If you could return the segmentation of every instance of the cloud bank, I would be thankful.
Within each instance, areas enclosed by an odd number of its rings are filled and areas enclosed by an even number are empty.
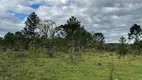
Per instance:
[[[62,24],[66,23],[66,20],[69,19],[70,16],[76,16],[79,21],[81,21],[81,24],[84,25],[87,30],[91,32],[101,32],[104,34],[106,43],[107,42],[118,42],[119,38],[123,35],[127,37],[127,33],[129,32],[129,28],[134,24],[136,23],[137,24],[142,25],[142,14],[141,16],[142,10],[142,0],[80,0],[33,0],[1,0],[0,7],[0,36],[3,36],[5,33],[10,32],[16,32],[14,31],[22,30],[24,26],[24,22],[27,16],[32,12],[36,12],[39,17],[44,20],[49,19],[56,21],[57,24]]]

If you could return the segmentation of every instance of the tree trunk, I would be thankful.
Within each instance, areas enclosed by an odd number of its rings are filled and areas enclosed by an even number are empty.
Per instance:
[[[74,57],[75,51],[74,40],[72,40],[72,48],[71,57],[72,63],[74,63],[75,55]]]

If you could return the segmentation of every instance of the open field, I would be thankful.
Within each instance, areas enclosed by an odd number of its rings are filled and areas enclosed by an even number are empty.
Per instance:
[[[59,54],[54,58],[49,58],[44,54],[38,56],[40,57],[32,56],[33,55],[29,56],[28,54],[24,54],[24,56],[25,57],[20,57],[23,56],[22,54],[15,53],[19,55],[17,55],[9,53],[1,53],[0,56],[0,80],[109,80],[112,67],[112,63],[113,63],[114,69],[113,76],[113,80],[142,80],[142,56],[135,56],[127,55],[124,60],[122,59],[118,59],[118,57],[117,55],[113,55],[113,53],[106,53],[102,55],[94,54],[90,54],[89,56],[89,53],[82,55],[82,57],[77,59],[75,63],[71,63],[68,54]]]
[[[0,3],[0,80],[142,80],[142,16],[142,0],[10,0],[1,0]]]

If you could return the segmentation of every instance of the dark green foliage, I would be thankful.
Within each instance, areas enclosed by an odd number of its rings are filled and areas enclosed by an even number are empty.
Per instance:
[[[3,47],[4,45],[7,49],[11,49],[11,51],[14,47],[15,41],[15,37],[13,33],[8,32],[4,37],[3,44],[4,44]]]
[[[104,42],[105,37],[104,36],[102,33],[94,33],[93,37],[94,37],[97,42]]]
[[[89,47],[90,47],[95,50],[100,51],[106,50],[107,49],[106,46],[108,46],[104,44],[105,40],[104,41],[105,38],[103,34],[101,33],[93,33],[91,36],[90,40],[89,41]]]
[[[104,40],[105,38],[103,34],[101,33],[94,33],[93,38],[94,36],[95,41],[94,39],[96,47],[98,50],[104,50],[105,45],[104,44]]]
[[[16,51],[17,51],[23,48],[24,46],[24,39],[25,41],[23,33],[19,31],[18,31],[16,32],[15,33],[15,39],[14,43],[15,41],[15,46],[14,47]]]
[[[116,51],[119,44],[120,43],[108,43],[106,44],[107,50],[112,52]]]
[[[32,39],[32,43],[31,41],[30,44],[31,49],[34,49],[36,55],[36,47],[37,49],[36,44],[37,46],[36,42],[36,38],[39,36],[37,31],[35,30],[37,30],[37,26],[40,20],[39,17],[34,13],[36,12],[32,12],[28,17],[26,21],[25,22],[25,27],[23,31],[27,38],[31,38]]]
[[[118,53],[120,56],[121,58],[121,55],[124,59],[124,57],[127,53],[128,49],[127,51],[127,46],[125,37],[122,36],[122,38],[121,36],[119,41],[120,43],[118,46]]]
[[[54,46],[55,50],[59,52],[63,52],[68,53],[68,51],[69,47],[67,42],[68,40],[64,38],[58,37],[54,39]]]
[[[80,22],[75,18],[77,17],[72,16],[68,21],[67,19],[67,23],[64,25],[59,26],[58,28],[65,38],[66,39],[68,40],[68,45],[74,47],[85,46],[89,41],[91,37],[91,33],[89,33],[89,32],[85,30],[83,26],[81,26]]]
[[[96,48],[102,49],[104,45],[104,37],[102,33],[96,33],[93,35],[84,28],[85,27],[80,25],[82,24],[75,18],[77,17],[72,16],[68,19],[66,24],[60,25],[58,28],[55,22],[50,20],[46,20],[43,22],[41,22],[41,21],[37,15],[33,12],[27,17],[27,19],[25,22],[25,26],[23,30],[22,31],[18,31],[14,33],[10,33],[10,32],[5,35],[4,38],[0,38],[0,43],[1,49],[9,49],[15,51],[34,50],[36,54],[37,49],[38,50],[43,51],[43,53],[45,52],[51,57],[53,57],[53,53],[57,51],[58,52],[73,53],[73,55],[77,55],[81,53],[89,48],[93,45],[94,46],[100,46]]]
[[[81,26],[80,22],[75,18],[77,17],[71,16],[71,19],[70,17],[68,21],[67,19],[67,23],[58,27],[57,29],[60,30],[60,35],[61,33],[63,37],[64,36],[67,41],[68,45],[67,43],[67,47],[70,47],[68,49],[70,50],[72,61],[76,58],[75,57],[76,53],[81,53],[81,51],[85,49],[82,49],[86,46],[89,41],[91,37],[91,34],[85,30],[83,26]]]
[[[25,38],[25,37],[22,32],[18,31],[16,32],[15,33],[15,34],[9,32],[4,36],[5,37],[1,39],[0,42],[1,49],[5,51],[7,49],[8,51],[8,49],[16,51],[23,50],[25,50],[29,48],[29,44],[31,41],[31,39],[29,38]]]
[[[141,40],[140,42],[138,37],[142,34],[142,30],[140,25],[134,24],[130,29],[130,33],[128,33],[129,39],[130,40],[134,38],[135,38],[134,44],[133,42],[131,49],[132,48],[135,52],[136,50],[135,54],[140,54],[141,52]]]
[[[140,41],[135,41],[131,46],[133,47],[130,47],[134,50],[132,51],[135,51],[135,54],[140,55],[142,50],[142,40]]]
[[[0,50],[2,51],[6,51],[6,48],[4,44],[4,38],[2,37],[0,37]]]
[[[62,30],[62,34],[66,35],[65,36],[65,38],[66,38],[70,40],[75,39],[75,37],[74,37],[78,32],[81,28],[80,22],[73,16],[68,20],[67,19],[67,23],[65,25],[61,25],[59,28]],[[65,33],[63,33],[63,32],[64,32]]]
[[[130,29],[130,33],[128,33],[129,40],[130,39],[135,38],[135,40],[138,40],[138,38],[141,34],[141,30],[142,32],[140,25],[134,24]]]
[[[24,29],[24,33],[28,36],[26,37],[32,38],[36,37],[36,33],[37,34],[35,30],[36,30],[37,26],[38,22],[39,24],[40,19],[39,18],[35,13],[36,12],[32,12],[28,17],[26,21],[25,20],[25,25],[26,25]]]
[[[3,43],[3,39],[4,38],[0,37],[0,49],[2,49]]]

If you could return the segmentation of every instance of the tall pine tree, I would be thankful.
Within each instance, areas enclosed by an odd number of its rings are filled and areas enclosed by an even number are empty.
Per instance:
[[[32,43],[28,44],[33,47],[36,54],[36,43],[37,31],[36,33],[37,26],[40,20],[38,16],[37,16],[35,12],[32,12],[27,18],[27,20],[25,22],[25,27],[23,31],[25,35],[28,39],[31,39]],[[29,42],[30,42],[30,41],[29,40]]]
[[[37,16],[35,12],[32,12],[27,18],[26,22],[25,20],[25,24],[24,33],[29,37],[27,38],[32,38],[33,40],[36,36],[36,34],[37,34],[35,30],[36,30],[37,26],[37,24],[38,24],[40,20],[38,16]]]

